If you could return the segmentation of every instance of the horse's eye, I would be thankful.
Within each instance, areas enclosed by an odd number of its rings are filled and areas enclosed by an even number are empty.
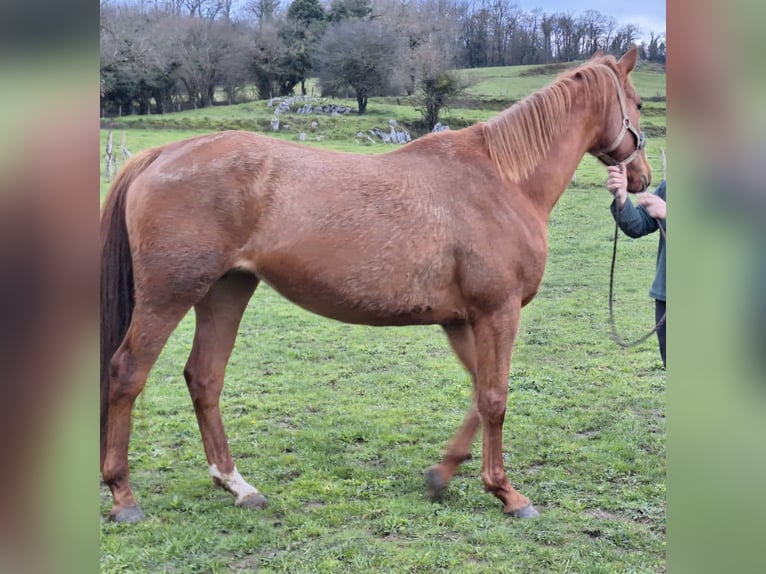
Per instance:
[[[638,102],[637,104],[637,108],[640,112],[641,111],[643,107],[643,103],[642,102]]]

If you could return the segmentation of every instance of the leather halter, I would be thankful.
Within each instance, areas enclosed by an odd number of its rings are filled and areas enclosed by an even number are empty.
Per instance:
[[[644,132],[640,132],[633,127],[627,113],[624,93],[619,81],[615,73],[610,67],[603,64],[598,64],[606,69],[614,80],[617,88],[618,97],[623,118],[621,130],[611,145],[595,155],[601,161],[607,165],[629,164],[645,147],[646,140]],[[627,131],[629,131],[635,136],[636,142],[636,147],[632,153],[626,158],[619,161],[609,154],[619,147],[623,140]]]

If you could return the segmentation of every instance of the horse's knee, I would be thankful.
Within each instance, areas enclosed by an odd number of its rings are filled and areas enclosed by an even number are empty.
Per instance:
[[[483,424],[503,424],[506,409],[507,393],[498,391],[489,391],[481,394],[477,400],[477,404]]]

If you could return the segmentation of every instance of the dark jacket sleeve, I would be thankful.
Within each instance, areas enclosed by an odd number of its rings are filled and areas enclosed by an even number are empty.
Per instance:
[[[637,238],[652,233],[658,229],[658,222],[648,214],[643,207],[635,207],[628,198],[621,210],[617,210],[614,201],[611,206],[612,213],[618,225],[626,235]],[[665,244],[664,236],[660,234],[656,262],[656,274],[649,295],[656,300],[666,301],[666,267]],[[666,201],[666,185],[664,180],[655,190],[654,194]],[[662,220],[662,229],[666,229],[666,220]]]
[[[622,208],[618,209],[614,200],[610,207],[611,212],[620,229],[627,235],[631,237],[636,238],[655,232],[658,228],[658,224],[656,220],[650,216],[642,206],[637,207],[633,205],[629,198],[628,198]],[[665,181],[664,181],[652,192],[664,200],[665,198]]]

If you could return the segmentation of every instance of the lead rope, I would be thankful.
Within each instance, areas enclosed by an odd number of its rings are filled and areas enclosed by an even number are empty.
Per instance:
[[[616,344],[624,348],[628,348],[640,344],[652,335],[665,323],[666,317],[666,311],[660,320],[652,330],[641,337],[631,342],[627,342],[622,339],[617,332],[614,319],[613,304],[613,297],[614,275],[617,248],[618,232],[618,224],[615,223],[612,258],[610,270],[609,301],[609,317],[611,332],[611,337]],[[655,218],[663,238],[666,240],[666,232],[659,220]]]

